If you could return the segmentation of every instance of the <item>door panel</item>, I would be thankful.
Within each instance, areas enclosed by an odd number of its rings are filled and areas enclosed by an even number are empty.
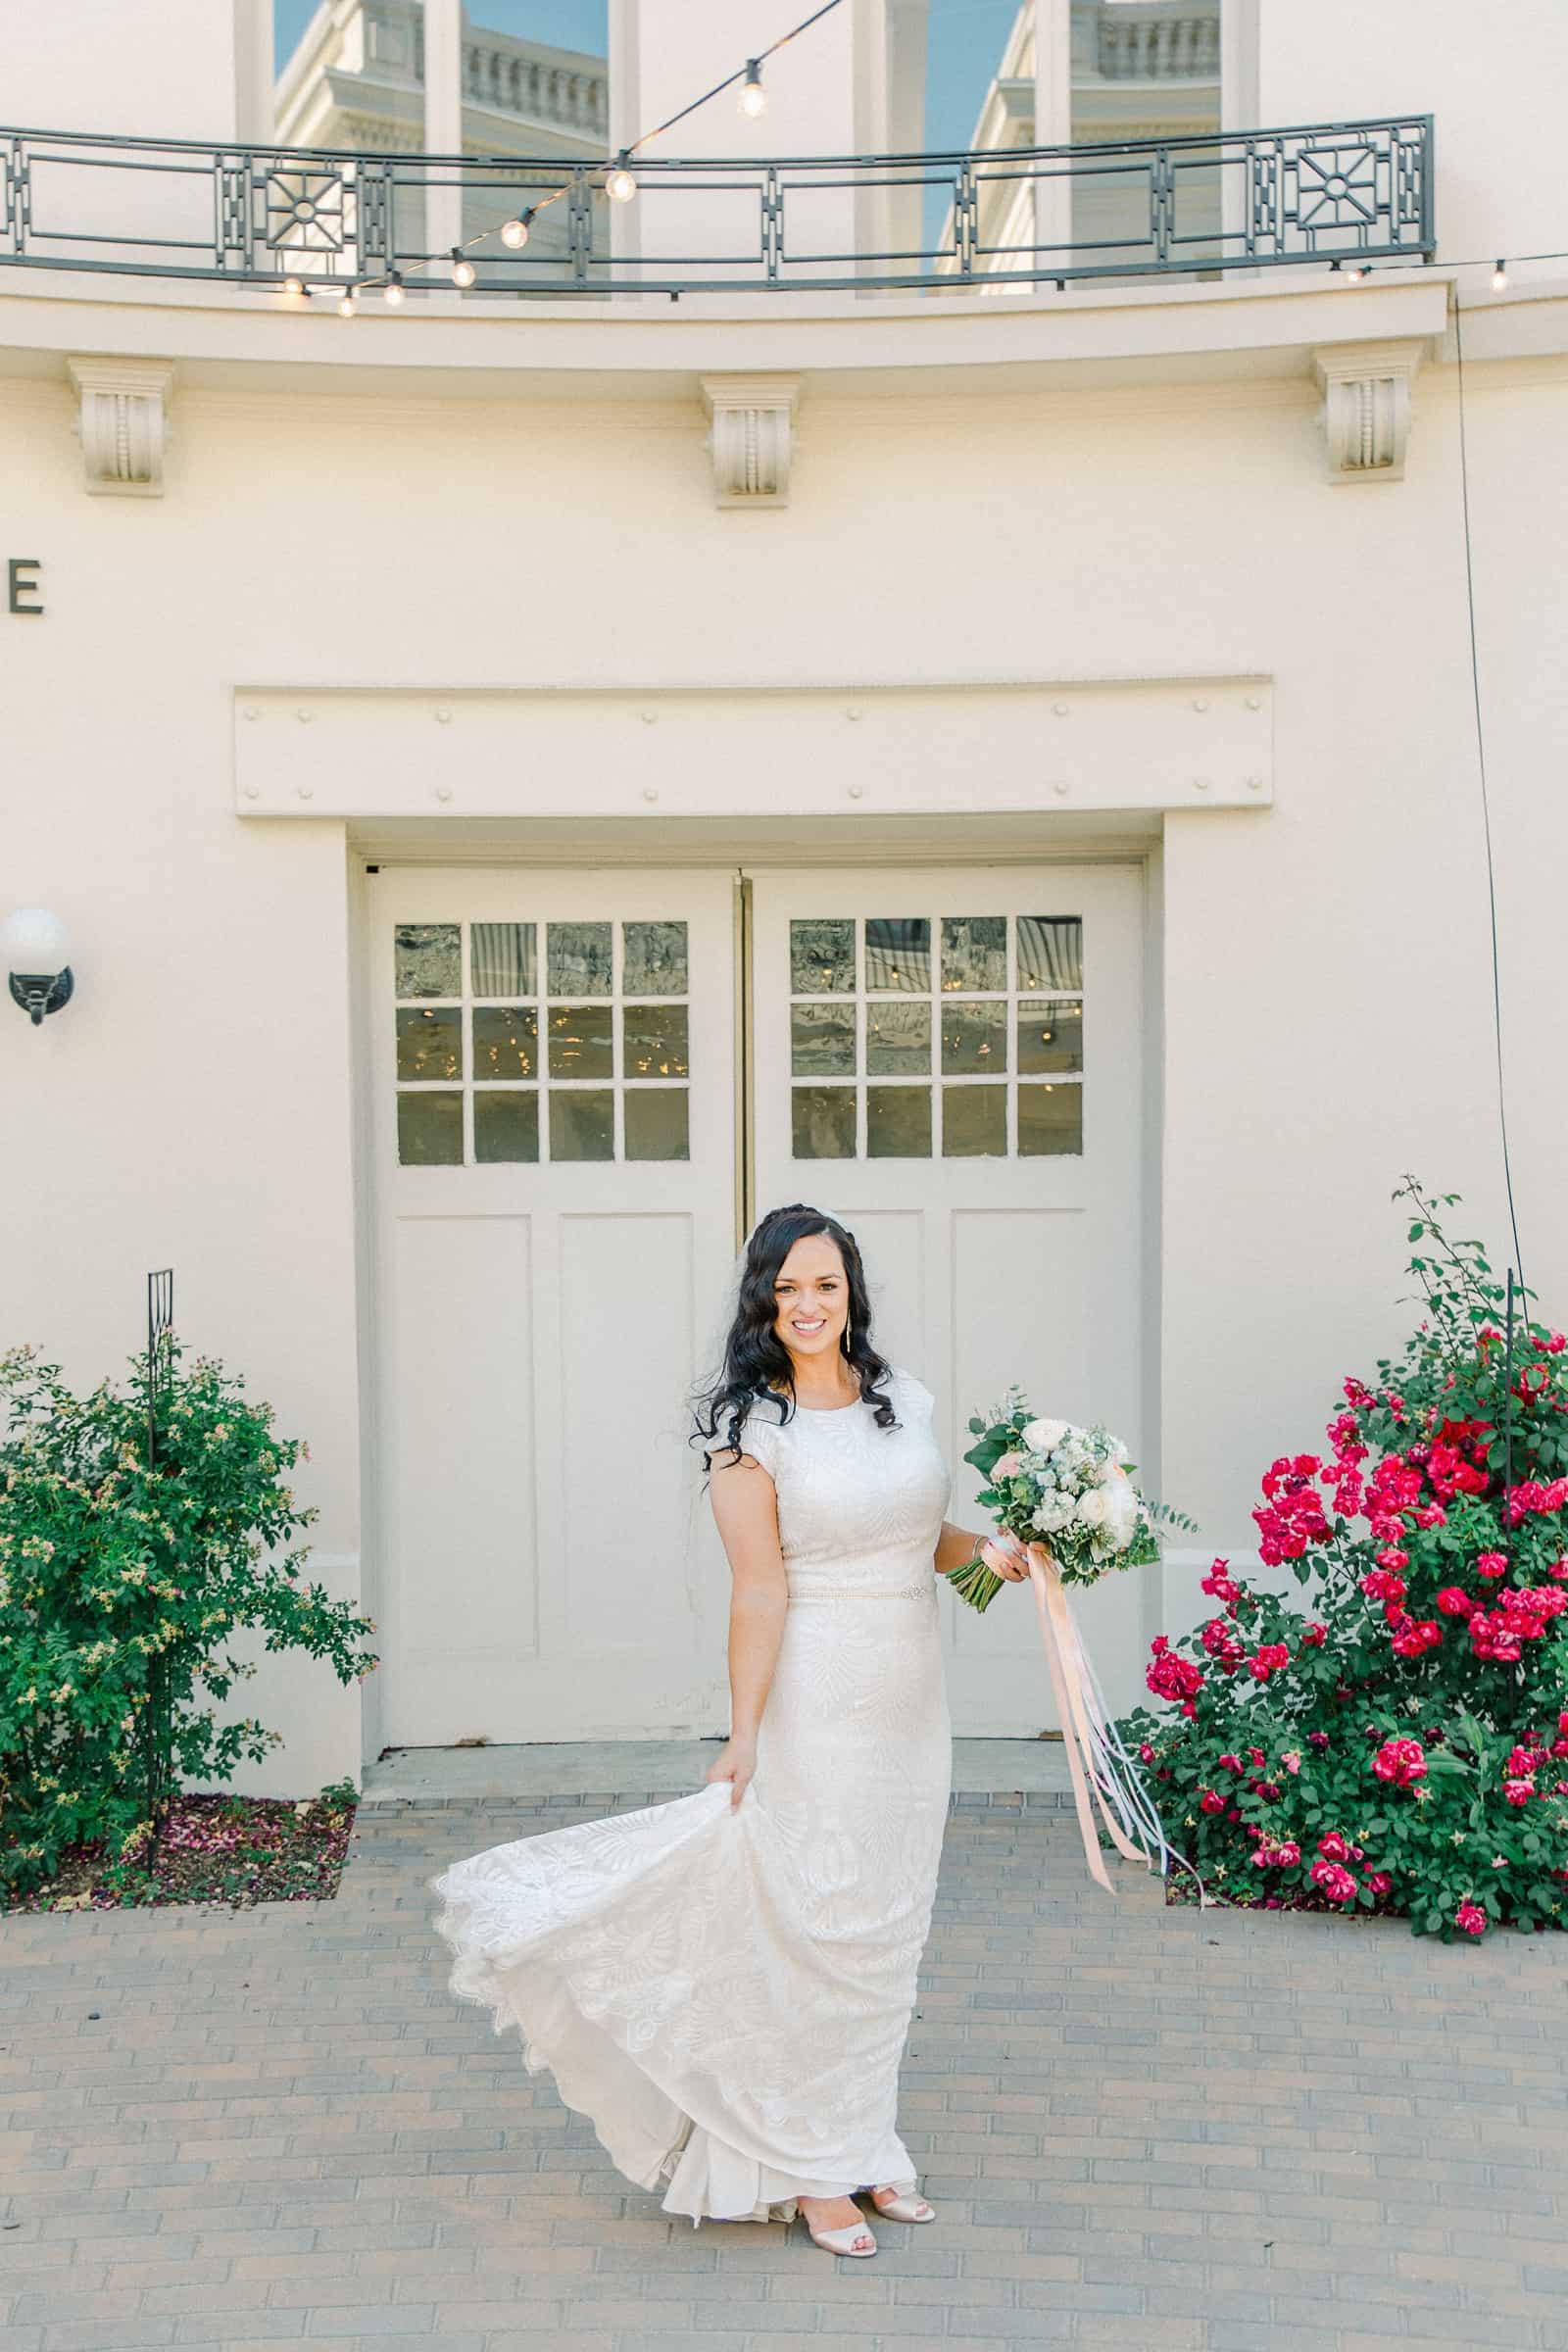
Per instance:
[[[879,1346],[935,1391],[943,1443],[956,1471],[954,1516],[975,1524],[973,1473],[961,1462],[968,1415],[1019,1380],[1041,1411],[1108,1423],[1139,1453],[1141,1389],[1140,1210],[1143,884],[1139,867],[1107,865],[950,871],[758,873],[755,882],[756,1208],[803,1199],[845,1218],[867,1259]],[[955,1727],[974,1734],[1030,1735],[1053,1722],[1052,1702],[1024,1594],[1007,1591],[982,1619],[955,1604],[946,1611]],[[1131,1696],[1139,1642],[1135,1587],[1123,1580],[1090,1597],[1084,1619],[1111,1695]]]
[[[732,1267],[734,1173],[734,885],[728,873],[385,871],[368,879],[372,950],[373,1140],[380,1363],[385,1739],[395,1745],[622,1736],[720,1729],[728,1715],[723,1656],[729,1581],[686,1443],[688,1403]]]

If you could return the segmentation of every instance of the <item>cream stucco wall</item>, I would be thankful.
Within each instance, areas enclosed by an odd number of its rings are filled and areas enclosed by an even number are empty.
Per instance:
[[[493,684],[1264,672],[1276,677],[1276,806],[1168,815],[1164,833],[1161,1481],[1219,1550],[1247,1548],[1256,1474],[1275,1451],[1312,1440],[1340,1376],[1399,1337],[1402,1232],[1386,1197],[1405,1167],[1467,1195],[1467,1215],[1506,1250],[1494,1109],[1486,906],[1465,634],[1452,371],[1425,374],[1404,483],[1330,487],[1305,383],[974,399],[814,399],[791,510],[765,518],[712,509],[695,406],[543,407],[192,392],[180,397],[168,495],[160,504],[84,498],[64,387],[11,382],[0,400],[0,507],[9,542],[44,557],[45,619],[0,619],[9,688],[4,897],[55,906],[76,934],[77,1001],[43,1030],[0,1022],[0,1088],[21,1152],[6,1155],[6,1335],[36,1337],[89,1380],[135,1345],[145,1267],[174,1262],[182,1331],[232,1361],[311,1444],[328,1575],[353,1591],[360,1532],[346,852],[335,823],[241,824],[232,813],[228,711],[232,682]],[[1472,376],[1471,441],[1520,1212],[1532,1279],[1552,1298],[1568,1290],[1553,1176],[1568,1138],[1554,1082],[1564,990],[1550,946],[1566,821],[1549,781],[1564,739],[1554,546],[1562,520],[1564,408],[1551,376],[1532,362]],[[267,1663],[245,1699],[290,1736],[270,1782],[300,1788],[353,1765],[356,1710],[322,1669]],[[1167,1607],[1186,1606],[1191,1576],[1172,1570]]]
[[[1400,1338],[1403,1234],[1387,1197],[1405,1168],[1466,1196],[1465,1218],[1506,1257],[1450,341],[1420,371],[1405,479],[1333,486],[1326,474],[1308,354],[1359,301],[1369,336],[1437,331],[1394,319],[1384,272],[1361,295],[1202,288],[1177,311],[1151,294],[986,304],[984,318],[911,304],[884,353],[876,304],[845,305],[841,319],[487,317],[285,320],[244,294],[81,286],[69,303],[40,275],[0,295],[0,553],[42,558],[45,618],[0,617],[0,903],[51,905],[75,933],[76,1001],[42,1029],[1,1016],[0,1339],[34,1338],[88,1383],[137,1344],[145,1269],[172,1261],[183,1334],[232,1362],[311,1445],[323,1572],[338,1591],[375,1592],[369,1409],[376,1348],[356,1134],[354,849],[336,820],[242,821],[234,814],[230,719],[234,687],[661,686],[1253,675],[1274,679],[1274,805],[1165,815],[1153,958],[1164,1121],[1149,1176],[1160,1490],[1198,1515],[1213,1551],[1246,1551],[1258,1470],[1316,1435],[1341,1377]],[[1528,1277],[1561,1314],[1568,1274],[1556,1181],[1567,1144],[1556,897],[1565,855],[1562,536],[1568,520],[1568,329],[1560,300],[1490,302],[1474,279],[1466,327],[1472,499],[1518,1204]],[[1269,2],[1259,50],[1265,122],[1430,108],[1439,116],[1440,225],[1458,252],[1552,243],[1547,136],[1568,80],[1557,11],[1531,3],[1509,21],[1540,68],[1523,77],[1478,56],[1473,11],[1395,2],[1377,12]],[[64,355],[103,348],[174,358],[173,436],[162,500],[85,496]],[[716,510],[697,376],[759,368],[802,371],[801,446],[787,511]],[[243,1702],[288,1736],[258,1787],[299,1791],[355,1767],[360,1704],[320,1668],[265,1660]],[[222,7],[192,49],[190,102],[90,88],[70,119],[100,127],[216,134],[232,20]],[[67,105],[67,49],[32,26],[25,115]],[[1189,1613],[1198,1571],[1172,1565],[1152,1617]],[[1036,840],[1049,856],[1070,821],[1045,811]],[[736,816],[766,804],[737,775]]]

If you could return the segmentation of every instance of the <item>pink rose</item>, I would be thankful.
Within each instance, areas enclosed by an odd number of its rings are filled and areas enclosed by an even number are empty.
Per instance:
[[[1487,1924],[1486,1915],[1482,1908],[1472,1901],[1466,1900],[1460,1904],[1455,1914],[1455,1923],[1464,1933],[1478,1937],[1484,1934]]]
[[[1423,1748],[1418,1741],[1408,1739],[1391,1739],[1384,1741],[1372,1760],[1374,1773],[1381,1779],[1399,1787],[1410,1787],[1426,1776],[1427,1768]]]

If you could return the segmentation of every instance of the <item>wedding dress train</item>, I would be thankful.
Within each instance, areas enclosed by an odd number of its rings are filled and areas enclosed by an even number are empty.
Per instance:
[[[774,1479],[790,1606],[759,1737],[757,1771],[737,1808],[726,1783],[663,1803],[498,1846],[457,1862],[432,1881],[456,1994],[489,2005],[496,2030],[518,2028],[529,2073],[550,2069],[564,2104],[588,2117],[619,2172],[690,2218],[792,2219],[798,2195],[832,2197],[882,2182],[913,2187],[915,2171],[896,2129],[897,2078],[930,1920],[951,1780],[951,1731],[940,1643],[935,1549],[950,1491],[926,1389],[901,1372],[887,1386],[899,1427],[879,1430],[868,1405],[797,1412],[781,1427],[766,1404],[748,1417],[744,1442]]]

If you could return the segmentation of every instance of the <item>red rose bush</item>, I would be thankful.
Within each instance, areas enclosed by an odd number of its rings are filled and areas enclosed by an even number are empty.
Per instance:
[[[1416,1933],[1477,1938],[1499,1922],[1530,1930],[1563,1926],[1568,1892],[1568,1354],[1563,1335],[1519,1313],[1509,1349],[1503,1293],[1478,1244],[1449,1241],[1438,1219],[1453,1199],[1432,1200],[1409,1178],[1395,1197],[1411,1204],[1410,1242],[1428,1311],[1398,1360],[1381,1362],[1374,1385],[1348,1378],[1320,1451],[1282,1456],[1265,1473],[1255,1512],[1260,1562],[1301,1586],[1300,1605],[1216,1562],[1201,1584],[1214,1611],[1192,1635],[1154,1640],[1146,1681],[1160,1708],[1134,1710],[1117,1728],[1146,1767],[1170,1841],[1215,1894],[1257,1907],[1402,1914]]]

